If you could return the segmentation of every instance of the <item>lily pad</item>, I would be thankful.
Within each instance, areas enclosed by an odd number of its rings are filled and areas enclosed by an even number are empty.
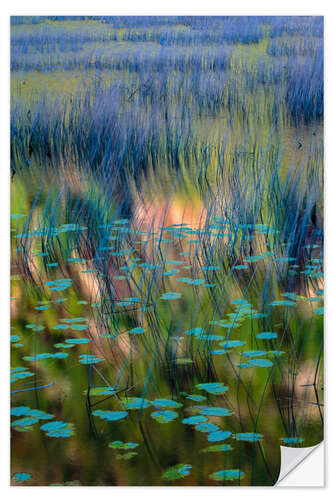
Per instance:
[[[264,356],[268,353],[266,351],[258,350],[255,350],[251,351],[244,351],[242,354],[242,356],[249,357],[257,357]]]
[[[199,395],[187,395],[186,398],[187,399],[198,402],[202,401],[206,399],[205,396]]]
[[[126,410],[138,410],[142,409],[147,408],[150,406],[150,401],[147,400],[143,398],[135,397],[131,397],[122,399],[122,401]]]
[[[84,364],[93,364],[102,362],[105,359],[101,358],[97,358],[97,357],[93,355],[89,355],[83,354],[80,356],[79,363]]]
[[[158,408],[178,408],[182,407],[182,404],[176,401],[167,399],[157,399],[153,401],[151,401],[151,405]]]
[[[179,479],[187,476],[191,473],[192,466],[188,464],[178,464],[169,469],[162,475],[162,479],[167,480],[167,481]]]
[[[181,298],[182,293],[172,292],[169,292],[162,294],[161,299],[164,300],[175,300]]]
[[[249,363],[251,366],[260,367],[269,367],[273,366],[273,364],[270,360],[264,359],[252,359],[254,360],[250,360]]]
[[[199,335],[205,332],[202,328],[195,328],[185,331],[185,335]]]
[[[206,433],[211,433],[215,432],[219,430],[219,427],[214,424],[210,423],[198,423],[195,427],[195,429],[201,432]]]
[[[151,417],[158,421],[160,423],[167,423],[177,418],[178,416],[179,415],[175,412],[170,410],[162,410],[154,412],[151,415]]]
[[[30,479],[31,478],[31,474],[23,472],[18,472],[14,474],[13,478],[18,482],[24,482]]]
[[[254,442],[260,441],[263,437],[263,435],[262,434],[246,432],[247,433],[239,433],[235,434],[235,439],[239,441],[243,441]]]
[[[233,448],[228,444],[220,444],[216,445],[212,445],[205,448],[199,451],[206,453],[207,452],[216,452],[227,451],[231,451]]]
[[[231,351],[228,349],[216,349],[218,350],[213,350],[212,353],[214,355],[222,355],[227,353]]]
[[[144,333],[145,329],[142,327],[136,327],[129,331],[130,334],[134,334],[136,335]]]
[[[208,434],[207,440],[210,442],[217,442],[222,441],[230,437],[233,434],[229,431],[225,431],[219,430]]]
[[[208,407],[201,409],[199,413],[206,416],[229,416],[233,414],[234,413],[230,410],[226,408],[218,407]]]
[[[296,302],[293,302],[289,300],[284,300],[278,301],[278,300],[270,303],[270,306],[286,306],[284,307],[296,306]]]
[[[114,442],[110,442],[108,446],[113,449],[118,449],[127,450],[136,448],[136,447],[140,445],[138,443],[128,442],[116,441],[112,441]]]
[[[205,390],[207,392],[211,394],[219,395],[222,394],[228,390],[228,387],[223,385],[224,384],[220,383],[214,382],[216,383],[204,383],[198,384],[195,386],[199,389]]]
[[[82,338],[77,338],[75,339],[66,339],[65,342],[69,344],[86,344],[92,341],[90,339]]]
[[[304,439],[300,437],[284,437],[280,439],[286,444],[290,444],[294,445],[295,444],[299,444],[304,441]]]
[[[263,332],[258,334],[255,336],[259,339],[266,339],[264,340],[274,339],[278,337],[277,333],[273,332]]]
[[[196,425],[207,421],[207,418],[203,416],[192,416],[182,420],[182,422],[183,424]]]
[[[114,411],[100,410],[96,410],[91,413],[95,416],[97,416],[104,420],[109,421],[116,421],[121,420],[127,417],[128,413],[127,411]]]
[[[220,345],[225,348],[228,348],[239,347],[243,345],[245,345],[245,343],[244,341],[234,340],[229,340],[227,341],[221,342]]]
[[[72,424],[60,421],[54,421],[41,425],[40,429],[46,432],[47,436],[51,437],[60,438],[66,438],[71,437],[74,433],[73,426]]]
[[[238,480],[244,477],[244,473],[241,471],[237,469],[233,469],[229,470],[223,470],[212,473],[209,477],[214,480],[219,481],[226,481]]]

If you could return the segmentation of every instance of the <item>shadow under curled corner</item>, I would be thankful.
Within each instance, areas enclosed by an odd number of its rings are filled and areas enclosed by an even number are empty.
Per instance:
[[[325,451],[324,440],[323,442],[311,447],[301,448],[296,448],[280,446],[281,454],[281,466],[279,476],[275,486],[280,487],[325,487]]]

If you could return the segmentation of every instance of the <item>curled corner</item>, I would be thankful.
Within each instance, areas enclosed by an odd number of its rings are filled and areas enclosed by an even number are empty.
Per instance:
[[[284,487],[292,486],[297,487],[307,486],[310,487],[324,487],[324,441],[315,446],[303,448],[296,448],[280,446],[281,454],[281,464],[279,476],[275,486]]]

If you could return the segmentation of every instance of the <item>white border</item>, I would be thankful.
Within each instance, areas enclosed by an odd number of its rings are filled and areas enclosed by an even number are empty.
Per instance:
[[[60,495],[73,497],[79,495],[81,499],[90,498],[91,494],[119,498],[130,496],[152,498],[158,495],[159,499],[189,495],[193,498],[200,498],[206,494],[210,496],[223,495],[231,496],[244,494],[250,500],[282,493],[280,488],[232,487],[221,489],[213,487],[191,488],[169,487],[165,488],[123,487],[73,488],[57,488],[29,487],[21,488],[9,487],[9,441],[8,437],[9,419],[9,352],[8,343],[9,321],[9,178],[9,15],[281,15],[325,15],[325,153],[325,235],[326,248],[325,275],[326,279],[325,294],[326,311],[325,318],[326,387],[329,392],[333,385],[329,379],[329,348],[330,294],[331,272],[330,257],[332,253],[332,234],[329,214],[333,214],[333,187],[330,161],[332,157],[331,153],[329,129],[329,119],[332,109],[330,95],[332,91],[329,82],[332,66],[331,62],[333,58],[330,48],[332,44],[333,25],[327,0],[282,0],[278,2],[239,0],[235,2],[226,2],[207,0],[199,2],[194,0],[169,0],[164,4],[151,0],[124,0],[119,3],[97,0],[88,2],[83,0],[70,2],[61,0],[51,3],[39,0],[13,0],[0,7],[0,21],[1,85],[0,148],[1,162],[0,166],[1,206],[0,218],[1,240],[0,248],[2,269],[1,278],[1,346],[0,350],[1,390],[1,446],[0,489],[10,498],[21,498],[30,499],[46,495],[51,499]],[[313,488],[298,488],[304,499],[319,495],[327,495],[332,486],[326,473],[326,488],[313,490]],[[331,451],[327,449],[327,438],[330,430],[326,427],[325,431],[326,453],[325,467],[327,472],[332,467]],[[283,495],[294,495],[294,491],[284,488]],[[329,411],[326,407],[326,423]],[[326,391],[326,403],[329,398]]]

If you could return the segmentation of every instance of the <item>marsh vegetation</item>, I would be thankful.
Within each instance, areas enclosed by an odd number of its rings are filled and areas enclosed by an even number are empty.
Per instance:
[[[280,473],[280,445],[311,446],[323,439],[323,19],[319,17],[13,17],[11,31],[11,431],[13,484],[154,485],[273,485]]]

